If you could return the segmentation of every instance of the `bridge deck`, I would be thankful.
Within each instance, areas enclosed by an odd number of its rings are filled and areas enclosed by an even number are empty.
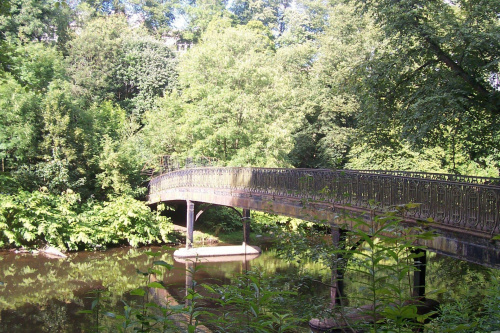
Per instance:
[[[486,265],[496,267],[500,267],[500,243],[492,238],[499,233],[500,205],[500,189],[498,179],[449,175],[417,173],[353,171],[344,170],[228,168],[209,167],[178,170],[153,178],[150,183],[149,202],[153,204],[159,202],[181,200],[189,200],[270,212],[309,220],[333,222],[340,209],[358,213],[377,212],[396,208],[409,203],[419,203],[415,208],[404,212],[404,218],[409,224],[424,220],[439,233],[438,237],[426,244],[429,248],[442,253]]]

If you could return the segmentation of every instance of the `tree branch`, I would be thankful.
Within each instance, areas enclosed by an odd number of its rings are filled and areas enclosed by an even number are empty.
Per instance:
[[[437,55],[438,59],[442,62],[460,77],[467,83],[479,94],[485,97],[489,97],[490,94],[488,90],[471,76],[445,52],[428,36],[424,35],[423,37],[430,47],[431,50]]]

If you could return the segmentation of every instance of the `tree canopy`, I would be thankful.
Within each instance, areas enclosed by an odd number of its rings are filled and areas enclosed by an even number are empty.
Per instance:
[[[163,155],[216,158],[226,165],[279,166],[326,168],[382,168],[497,175],[499,166],[499,80],[499,1],[453,0],[420,1],[416,0],[248,1],[101,0],[55,1],[10,0],[2,2],[0,9],[1,74],[0,91],[0,153],[3,174],[27,191],[45,188],[56,194],[70,187],[86,198],[125,193],[141,196],[141,170]],[[176,43],[189,43],[188,51],[178,52]]]

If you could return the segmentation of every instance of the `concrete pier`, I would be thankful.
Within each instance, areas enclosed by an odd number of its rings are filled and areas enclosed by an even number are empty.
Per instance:
[[[245,244],[237,246],[221,246],[209,247],[189,248],[185,248],[179,249],[174,252],[174,258],[180,258],[184,259],[189,258],[195,259],[196,258],[221,257],[245,256],[249,257],[252,256],[254,257],[260,255],[261,249],[257,246],[252,246]]]

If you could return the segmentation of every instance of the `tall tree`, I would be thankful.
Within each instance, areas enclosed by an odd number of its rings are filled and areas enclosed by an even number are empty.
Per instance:
[[[285,11],[291,4],[291,0],[235,0],[230,2],[229,9],[232,12],[237,16],[241,24],[245,24],[253,20],[262,22],[266,26],[272,30],[281,33],[284,31],[284,15]]]
[[[371,15],[384,31],[388,47],[375,49],[373,54],[363,66],[364,70],[356,90],[364,92],[361,122],[366,132],[378,139],[401,137],[416,145],[438,145],[451,147],[450,153],[459,148],[473,159],[478,161],[493,153],[498,155],[499,124],[497,119],[500,112],[500,91],[497,78],[500,70],[498,65],[500,57],[500,1],[461,0],[451,1],[435,0],[431,1],[409,0],[369,0],[350,2],[359,5],[360,15]]]
[[[131,3],[134,9],[133,11],[135,15],[140,15],[140,17],[147,29],[158,34],[161,34],[169,31],[176,18],[176,12],[179,12],[180,6],[181,8],[179,1],[171,0],[150,0],[146,1],[142,0],[130,0]]]
[[[183,56],[179,65],[179,84],[180,92],[172,94],[162,101],[158,110],[151,114],[144,133],[156,133],[155,138],[161,137],[156,144],[157,153],[176,153],[186,156],[206,156],[215,157],[230,165],[278,166],[286,164],[286,155],[291,148],[291,131],[296,125],[295,117],[292,111],[295,99],[288,83],[287,76],[277,64],[273,43],[268,30],[261,22],[253,21],[243,26],[231,26],[230,20],[218,20],[211,23],[203,37],[202,42]]]
[[[9,0],[9,6],[2,7],[6,15],[0,15],[0,31],[2,31],[2,37],[8,40],[18,39],[24,42],[42,41],[50,43],[57,43],[62,47],[69,39],[69,25],[72,19],[72,11],[65,1],[59,2],[52,0]]]
[[[8,69],[9,65],[11,62],[9,55],[11,49],[10,45],[6,42],[6,37],[4,34],[0,34],[0,78],[1,80],[4,74]],[[0,22],[6,19],[3,17],[9,15],[10,7],[10,0],[0,0]]]
[[[140,113],[151,107],[154,97],[163,95],[164,90],[173,86],[176,79],[174,54],[166,45],[147,34],[143,29],[131,29],[123,15],[110,15],[112,16],[98,18],[90,22],[69,45],[69,72],[77,87],[80,95],[91,101],[98,102],[105,100],[118,102],[129,112]]]
[[[172,0],[79,0],[79,6],[86,3],[92,10],[92,16],[106,16],[119,14],[126,15],[130,22],[138,23],[142,23],[150,32],[161,35],[170,29],[175,19],[177,13],[182,6],[180,1]]]
[[[56,80],[61,81],[65,80],[64,60],[62,54],[52,47],[42,43],[29,43],[17,47],[13,52],[12,63],[5,81],[0,83],[0,102],[1,106],[0,129],[0,158],[2,158],[4,170],[15,170],[23,164],[36,163],[40,159],[39,145],[42,140],[41,131],[41,126],[43,119],[40,106],[52,82]]]
[[[179,18],[180,21],[184,21],[185,25],[180,31],[183,39],[187,41],[198,42],[203,34],[206,30],[211,21],[223,18],[230,18],[232,21],[236,19],[233,14],[227,10],[228,2],[227,0],[197,0],[193,1],[190,1],[187,5],[182,7],[182,14]]]
[[[323,9],[328,13],[328,22],[322,29],[322,33],[314,43],[320,46],[312,58],[306,87],[305,116],[302,120],[302,127],[294,134],[295,140],[295,146],[290,156],[295,166],[303,167],[340,168],[347,162],[347,157],[354,140],[357,136],[357,118],[361,110],[359,101],[356,92],[350,89],[359,77],[360,70],[375,48],[379,46],[380,41],[378,29],[369,17],[360,17],[351,6],[343,4],[336,4]]]

